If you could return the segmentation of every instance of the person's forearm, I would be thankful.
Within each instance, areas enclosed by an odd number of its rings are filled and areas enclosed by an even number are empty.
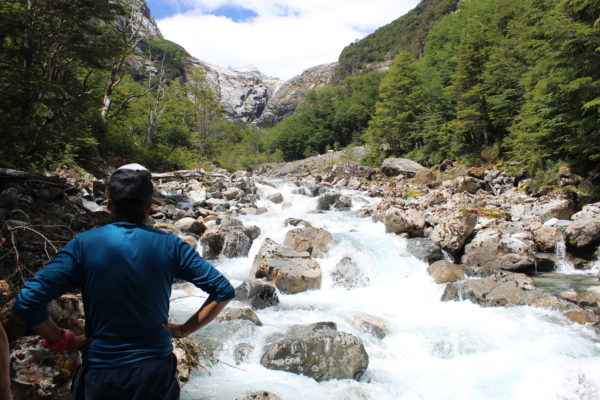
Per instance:
[[[229,302],[229,300],[218,302],[214,301],[210,296],[198,311],[187,320],[182,326],[183,332],[182,331],[183,336],[187,336],[206,325],[214,319],[226,306]]]
[[[60,328],[56,324],[51,317],[40,323],[36,325],[32,326],[32,330],[47,340],[51,343],[57,342],[62,337],[62,332]]]

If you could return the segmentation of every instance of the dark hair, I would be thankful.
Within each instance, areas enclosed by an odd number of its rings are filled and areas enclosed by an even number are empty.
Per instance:
[[[146,210],[152,199],[153,187],[151,180],[151,175],[148,170],[132,169],[123,168],[115,171],[111,176],[109,180],[108,187],[109,198],[112,206],[111,215],[115,221],[124,221],[142,224],[146,217]]]

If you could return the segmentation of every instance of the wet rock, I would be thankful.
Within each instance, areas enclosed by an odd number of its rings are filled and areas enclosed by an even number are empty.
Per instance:
[[[324,229],[311,227],[306,227],[302,228],[296,228],[287,232],[284,240],[283,245],[294,249],[297,251],[302,252],[306,251],[313,257],[321,257],[328,252],[332,239],[331,233]]]
[[[574,248],[579,252],[593,252],[600,243],[600,202],[592,204],[589,204],[583,207],[582,210],[574,214],[571,219],[572,223],[566,228],[566,235],[569,245]]]
[[[561,236],[558,230],[554,226],[544,225],[540,228],[534,232],[534,242],[536,246],[539,251],[546,252],[554,250],[558,241],[560,240]]]
[[[349,257],[344,257],[339,261],[337,263],[331,273],[331,277],[333,281],[333,285],[343,287],[348,289],[368,286],[369,282],[368,276],[364,273],[353,259]]]
[[[222,192],[224,199],[229,200],[241,199],[244,194],[244,191],[238,188],[233,187],[235,188],[229,188]]]
[[[71,398],[69,393],[71,378],[77,366],[81,364],[81,357],[79,352],[65,352],[59,353],[53,352],[44,347],[39,336],[26,336],[18,339],[11,344],[10,364],[13,392],[15,399],[40,400],[55,399],[66,400]]]
[[[269,211],[264,207],[245,207],[240,210],[242,214],[251,215],[260,215],[265,213]]]
[[[600,319],[593,311],[589,310],[578,310],[574,311],[566,312],[565,316],[570,320],[576,323],[584,325],[585,324],[596,324]]]
[[[215,259],[221,254],[225,240],[223,234],[217,229],[209,228],[202,236],[200,239],[200,245],[202,249],[202,257],[208,260]]]
[[[246,280],[235,289],[236,295],[236,300],[245,301],[250,302],[252,308],[257,309],[262,309],[274,306],[280,303],[279,302],[276,288],[271,284],[256,280]]]
[[[389,332],[389,327],[387,326],[386,322],[376,317],[369,315],[358,315],[349,319],[349,323],[362,331],[372,335],[380,339],[384,339]]]
[[[270,238],[266,238],[254,260],[250,274],[251,277],[260,278],[264,278],[274,283],[277,288],[285,293],[296,293],[320,287],[321,279],[321,269],[319,263],[309,258],[310,256],[308,252],[299,252],[287,247],[279,245]]]
[[[460,300],[468,300],[477,304],[485,306],[531,305],[554,305],[556,302],[555,298],[545,293],[541,290],[535,288],[533,280],[526,275],[518,273],[512,273],[503,271],[486,278],[465,280],[447,284],[444,293],[442,297],[442,301]]]
[[[278,192],[276,193],[274,193],[268,196],[267,195],[267,200],[268,200],[276,204],[280,204],[282,203],[284,199],[282,194]]]
[[[457,265],[446,261],[440,260],[430,265],[427,269],[427,271],[437,284],[444,283],[448,283],[453,282],[464,279],[465,275],[461,268]]]
[[[281,398],[277,395],[273,393],[266,391],[257,391],[259,392],[254,392],[240,397],[236,397],[236,399],[234,400],[281,400]]]
[[[560,260],[556,254],[557,253],[536,253],[534,257],[535,267],[538,272],[550,272],[554,271],[557,267]]]
[[[486,229],[478,232],[471,242],[465,246],[464,254],[461,260],[463,264],[468,265],[493,269],[501,269],[511,271],[515,271],[531,269],[534,267],[535,259],[535,249],[533,243],[527,240],[522,240],[515,237],[502,234],[498,229]]]
[[[243,231],[252,241],[259,237],[261,233],[261,228],[255,225],[250,225],[252,226],[247,226],[243,227]]]
[[[407,251],[414,256],[419,259],[428,263],[433,263],[443,259],[443,255],[440,247],[435,244],[431,239],[425,238],[407,238]]]
[[[385,212],[383,223],[385,227],[386,233],[407,233],[409,237],[418,237],[423,235],[425,224],[425,220],[420,212],[411,208],[404,210],[396,208],[391,208]]]
[[[251,322],[258,326],[262,326],[262,322],[254,311],[250,308],[237,308],[227,307],[217,318],[218,321],[245,320],[246,320]]]
[[[446,218],[435,226],[429,237],[435,243],[443,249],[452,254],[458,254],[462,249],[469,236],[473,231],[477,221],[477,217],[469,213],[458,212]]]
[[[174,224],[177,230],[186,233],[190,233],[194,234],[201,235],[205,232],[206,228],[203,223],[198,221],[191,217],[184,217],[184,218],[177,220]]]
[[[380,167],[383,173],[387,176],[397,176],[401,174],[407,176],[412,177],[416,175],[416,171],[424,167],[418,163],[408,159],[400,158],[388,158],[383,161]]]
[[[299,226],[299,225],[303,227],[312,227],[312,225],[307,221],[301,219],[295,218],[287,218],[284,222],[284,226],[289,226],[287,225],[295,226]]]
[[[266,350],[261,359],[261,364],[266,368],[285,371],[308,376],[319,382],[332,379],[352,379],[359,380],[368,367],[368,356],[361,340],[357,337],[348,333],[338,331],[334,322],[321,322],[305,326],[294,327],[283,337],[267,346]]]
[[[237,366],[243,362],[248,362],[251,354],[254,349],[254,346],[248,343],[239,343],[235,346],[234,351],[234,358]]]
[[[243,230],[233,229],[234,230],[229,230],[225,233],[224,238],[223,247],[221,253],[224,256],[230,258],[246,257],[248,254],[251,247],[253,241],[250,238]]]
[[[332,209],[343,210],[351,208],[351,200],[349,197],[341,195],[340,193],[329,192],[318,196],[316,208],[317,210],[326,211]]]

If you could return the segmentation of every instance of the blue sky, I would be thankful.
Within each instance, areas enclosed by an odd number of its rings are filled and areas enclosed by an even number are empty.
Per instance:
[[[378,28],[394,20],[416,6],[417,0],[186,0],[146,0],[164,37],[181,45],[196,58],[209,63],[227,67],[255,66],[262,72],[270,76],[288,79],[313,66],[336,61],[342,49],[353,41],[361,38]]]

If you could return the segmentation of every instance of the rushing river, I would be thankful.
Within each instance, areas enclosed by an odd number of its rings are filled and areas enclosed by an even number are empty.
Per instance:
[[[435,284],[426,271],[427,265],[406,252],[406,241],[393,234],[386,234],[382,223],[372,223],[371,218],[359,218],[357,210],[367,203],[377,201],[357,192],[345,192],[353,197],[352,211],[315,213],[316,199],[290,193],[296,187],[286,182],[276,182],[277,189],[259,185],[261,198],[278,190],[284,195],[285,204],[259,203],[270,210],[264,215],[242,217],[244,225],[258,225],[262,231],[246,258],[220,260],[214,263],[236,286],[248,277],[253,259],[264,239],[269,237],[282,244],[287,229],[283,223],[287,217],[301,218],[332,233],[334,241],[328,254],[319,260],[323,274],[321,289],[293,295],[278,294],[281,302],[277,307],[255,311],[264,325],[257,326],[247,321],[214,322],[196,334],[205,345],[217,349],[217,358],[235,366],[234,349],[240,342],[251,345],[247,360],[234,367],[223,364],[214,365],[209,374],[201,370],[183,387],[182,400],[229,400],[257,390],[266,390],[276,393],[284,400],[313,400],[486,399],[600,399],[600,339],[593,329],[569,321],[560,312],[534,307],[483,308],[467,301],[440,302],[444,286]],[[359,382],[352,380],[334,380],[319,383],[308,377],[263,368],[259,363],[264,347],[293,325],[314,323],[321,321],[334,321],[340,330],[351,333],[361,338],[369,355],[369,367]],[[333,286],[330,273],[338,261],[347,256],[355,260],[370,281],[366,287],[349,290]],[[171,309],[176,318],[182,321],[195,311],[203,300],[175,288]],[[361,330],[355,322],[358,316],[381,322],[387,329],[387,335],[382,339]]]

